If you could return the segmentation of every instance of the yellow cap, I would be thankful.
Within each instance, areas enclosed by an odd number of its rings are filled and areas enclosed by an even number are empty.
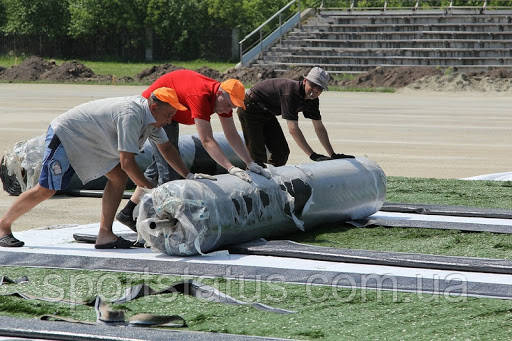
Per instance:
[[[245,109],[244,99],[245,97],[245,89],[243,83],[236,79],[229,79],[221,83],[220,87],[230,95],[231,102],[236,106]]]
[[[174,89],[165,87],[161,87],[154,90],[153,93],[160,101],[168,103],[176,109],[180,111],[184,111],[188,110],[187,107],[186,107],[179,102],[178,97]]]

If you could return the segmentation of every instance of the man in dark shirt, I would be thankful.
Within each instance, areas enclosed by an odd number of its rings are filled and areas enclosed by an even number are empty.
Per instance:
[[[245,100],[246,109],[237,109],[243,132],[245,141],[252,158],[259,164],[269,163],[275,166],[281,166],[286,164],[290,151],[283,132],[275,116],[280,115],[286,120],[290,134],[301,149],[314,161],[320,161],[343,158],[355,158],[351,155],[336,154],[331,145],[326,129],[321,120],[318,97],[327,86],[329,79],[328,73],[319,67],[313,67],[303,81],[297,81],[286,79],[269,79],[259,82],[246,93]],[[318,139],[330,157],[315,153],[307,142],[298,124],[298,112],[302,112],[305,117],[311,119]],[[267,159],[267,148],[271,157]]]

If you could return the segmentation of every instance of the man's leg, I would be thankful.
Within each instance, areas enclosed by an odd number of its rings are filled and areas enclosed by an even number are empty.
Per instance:
[[[4,237],[12,233],[11,226],[14,221],[22,215],[26,213],[41,202],[53,196],[58,190],[65,189],[69,183],[74,172],[70,164],[66,153],[58,137],[54,134],[53,129],[49,126],[45,140],[45,151],[38,183],[35,187],[21,194],[19,197],[0,220],[0,238]],[[0,244],[18,244],[10,246],[23,246],[22,242],[16,243],[16,239],[13,237],[7,241],[4,239]]]
[[[251,156],[255,162],[263,166],[267,161],[267,155],[266,153],[264,132],[266,119],[265,114],[255,114],[239,109],[238,110],[238,116],[242,127],[245,143]]]
[[[106,175],[108,180],[103,193],[102,201],[102,205],[99,234],[96,241],[96,245],[101,245],[110,243],[116,241],[118,237],[112,232],[112,227],[116,211],[121,201],[122,197],[128,177],[119,164]]]
[[[145,171],[144,175],[149,179],[158,179],[158,186],[166,182],[182,178],[173,168],[169,166],[167,162],[161,155],[155,143],[150,141],[152,147],[153,161]],[[135,207],[140,201],[144,193],[142,188],[137,187],[134,193],[130,198],[130,199],[123,209],[116,215],[116,219],[136,232],[136,221],[133,217],[133,211]],[[174,121],[170,124],[163,127],[170,141],[179,151],[178,140],[179,142],[179,126],[177,122]]]
[[[290,152],[289,147],[281,127],[276,117],[274,116],[272,120],[268,120],[265,126],[264,132],[265,140],[266,145],[270,153],[269,163],[277,167],[285,165],[288,159]]]
[[[11,206],[8,210],[0,220],[0,238],[12,233],[11,226],[14,221],[21,216],[29,211],[34,207],[43,201],[52,197],[56,192],[55,190],[51,190],[43,187],[38,183],[36,186],[27,191],[23,192]]]

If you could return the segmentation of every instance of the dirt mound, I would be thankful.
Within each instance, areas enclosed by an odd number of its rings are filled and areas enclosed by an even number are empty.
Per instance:
[[[419,79],[423,78],[427,76],[438,75],[442,73],[439,69],[432,67],[396,67],[390,68],[378,67],[370,71],[359,75],[355,79],[339,81],[338,85],[346,87],[376,88],[377,87],[387,87],[400,88],[408,85]]]
[[[505,69],[494,69],[494,70],[475,72],[467,72],[469,73],[448,70],[443,74],[423,78],[407,86],[408,89],[438,91],[479,91],[483,92],[490,91],[500,92],[507,91],[512,91],[512,71]]]
[[[274,69],[270,67],[242,67],[240,68],[233,68],[226,71],[223,75],[222,80],[233,78],[239,80],[246,85],[253,85],[258,82],[265,79],[279,77],[278,73]]]
[[[206,66],[204,66],[194,71],[203,74],[203,75],[212,79],[218,80],[218,81],[222,80],[222,73],[214,69],[210,68]]]
[[[161,65],[156,65],[142,71],[135,76],[138,81],[150,83],[154,82],[156,79],[165,74],[176,70],[185,69],[181,67],[170,64],[165,64]]]
[[[64,63],[59,66],[53,68],[40,75],[40,79],[66,81],[80,79],[90,79],[95,77],[94,72],[89,68],[82,64],[75,61],[70,61]]]
[[[0,73],[0,79],[5,80],[12,81],[16,80],[23,81],[33,81],[38,80],[41,75],[46,72],[52,69],[56,66],[55,62],[49,62],[39,57],[33,56],[24,60],[21,64],[9,67]]]
[[[284,78],[296,80],[302,80],[309,72],[311,68],[307,67],[293,67],[284,72],[281,72],[279,76],[280,78]],[[329,84],[334,84],[332,78]]]

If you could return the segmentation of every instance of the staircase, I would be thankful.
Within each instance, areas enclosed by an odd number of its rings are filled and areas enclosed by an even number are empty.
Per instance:
[[[320,66],[332,73],[355,73],[364,72],[379,66],[389,67],[404,66],[436,66],[475,70],[500,67],[512,67],[512,9],[506,10],[458,9],[457,11],[439,10],[368,11],[360,12],[345,10],[318,9],[315,15],[303,22],[300,28],[295,28],[262,53],[253,65],[271,66],[277,70],[285,70],[292,66]]]

